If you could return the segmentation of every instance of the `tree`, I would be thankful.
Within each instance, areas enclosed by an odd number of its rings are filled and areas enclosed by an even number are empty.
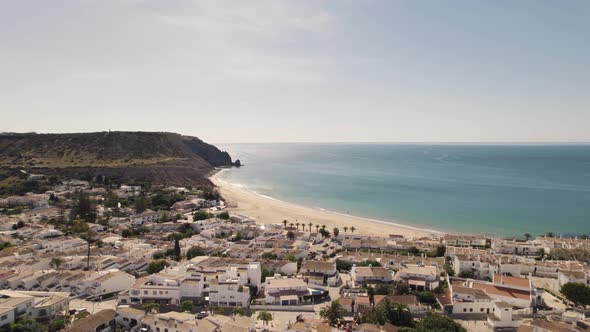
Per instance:
[[[468,279],[473,279],[475,278],[475,274],[474,271],[470,270],[466,270],[459,273],[458,277]]]
[[[288,221],[285,219],[284,218],[283,223],[283,224],[286,229]]]
[[[139,195],[141,196],[136,197],[134,206],[136,213],[141,214],[139,213],[143,213],[146,209],[146,199],[144,195]]]
[[[418,248],[414,246],[412,246],[408,249],[408,253],[412,254],[413,255],[418,255],[420,252]]]
[[[181,305],[181,310],[184,312],[192,312],[193,308],[193,302],[191,301],[183,301]]]
[[[352,267],[353,264],[350,262],[342,260],[337,259],[336,262],[336,267],[338,271],[350,271]]]
[[[421,303],[434,304],[437,302],[435,295],[432,292],[428,291],[421,291],[416,294],[418,298]]]
[[[193,219],[194,221],[198,221],[208,219],[210,218],[210,214],[207,211],[201,210],[197,211],[193,214]]]
[[[87,222],[95,222],[97,215],[96,208],[94,202],[90,198],[89,194],[85,193],[79,190],[74,197],[74,203],[71,209],[70,214],[70,219],[75,219],[79,217]]]
[[[148,267],[147,271],[150,275],[151,274],[157,273],[161,271],[166,267],[170,265],[169,264],[166,260],[157,260],[159,261],[154,261],[149,264]]]
[[[320,234],[325,238],[330,237],[330,232],[325,229],[326,228],[321,228],[320,230]]]
[[[427,316],[419,320],[415,327],[416,332],[430,332],[437,331],[460,332],[466,332],[466,330],[458,323],[447,317],[440,314],[434,313],[428,313]]]
[[[176,261],[180,261],[181,259],[181,249],[178,236],[177,238],[176,236],[174,239],[174,258]]]
[[[395,285],[395,289],[394,291],[395,295],[406,295],[410,294],[410,289],[409,285],[405,282],[399,282]]]
[[[349,226],[345,226],[343,227],[345,234],[347,232],[349,228],[347,227]]]
[[[528,241],[530,241],[528,240],[532,237],[530,233],[525,233],[524,236],[527,242]]]
[[[275,275],[274,274],[271,270],[269,270],[263,267],[261,271],[261,282],[264,283],[267,277],[271,277]]]
[[[355,233],[353,232],[357,229],[353,226],[350,227],[351,233]]]
[[[20,318],[15,322],[8,325],[8,331],[13,332],[40,332],[45,330],[43,325],[37,322],[30,316],[24,316]]]
[[[445,271],[448,275],[450,277],[455,276],[455,272],[453,268],[450,264],[446,263],[445,263],[443,267]]]
[[[329,306],[322,307],[320,311],[320,317],[329,321],[330,325],[335,325],[338,321],[343,319],[345,312],[344,308],[341,306],[337,300],[331,302]]]
[[[574,283],[570,282],[565,284],[561,287],[560,292],[569,300],[573,302],[576,306],[581,305],[585,306],[590,304],[590,286],[588,286],[583,283],[578,282]]]
[[[297,230],[299,230],[299,226],[302,224],[298,222],[297,221],[296,226]]]
[[[170,220],[169,215],[167,212],[163,212],[161,218],[161,222],[164,223],[168,222]]]
[[[143,305],[142,308],[146,314],[148,313],[155,312],[159,312],[160,310],[160,304],[158,303],[147,303]]]
[[[320,227],[317,223],[315,226],[316,230],[316,233],[320,232],[319,231],[319,227]]]
[[[555,236],[553,232],[549,232],[544,235],[549,238],[553,238]]]
[[[194,246],[187,250],[186,256],[188,260],[198,256],[204,256],[206,255],[206,251],[202,248],[198,246]]]
[[[227,220],[226,221],[230,219],[230,216],[228,212],[223,212],[219,214],[218,213],[217,217],[223,220]]]
[[[236,315],[240,316],[244,316],[245,314],[244,308],[240,307],[236,307],[233,311],[233,314]]]
[[[273,320],[273,318],[272,314],[265,310],[262,311],[257,314],[257,320],[262,320],[264,324],[264,325],[268,325],[268,322]]]
[[[61,266],[64,262],[64,260],[60,257],[53,257],[50,262],[50,266],[52,266],[53,267],[59,271]]]
[[[314,223],[310,222],[308,224],[308,229],[311,234],[311,232],[312,228],[313,224]]]
[[[295,233],[291,231],[288,231],[286,235],[286,237],[290,240],[294,240],[295,238]]]
[[[289,223],[290,228],[293,228],[295,224],[293,223]]]
[[[48,332],[57,332],[62,330],[65,329],[67,320],[66,321],[66,317],[62,316],[58,316],[49,323],[48,328]]]
[[[337,238],[339,235],[339,230],[336,226],[335,228],[334,226],[333,231],[334,238]]]

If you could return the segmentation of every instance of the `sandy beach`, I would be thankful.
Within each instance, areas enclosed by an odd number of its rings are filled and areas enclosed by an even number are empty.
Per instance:
[[[298,222],[307,224],[310,222],[314,224],[325,225],[330,232],[334,227],[338,227],[343,234],[345,226],[350,227],[354,226],[356,234],[387,236],[391,234],[403,235],[408,238],[415,238],[432,235],[439,232],[401,225],[369,220],[352,216],[325,211],[264,197],[240,187],[226,182],[218,178],[216,174],[209,178],[217,187],[219,191],[229,204],[238,206],[227,209],[230,211],[254,217],[259,224],[274,224],[281,223],[285,218],[290,223]]]

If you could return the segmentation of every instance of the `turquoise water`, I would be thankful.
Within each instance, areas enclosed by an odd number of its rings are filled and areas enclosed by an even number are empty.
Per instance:
[[[259,194],[312,207],[369,218],[395,222],[444,231],[518,236],[526,232],[533,234],[552,232],[559,234],[590,234],[590,145],[425,145],[403,144],[227,144],[219,146],[241,160],[245,167],[225,171],[219,176],[225,181],[241,185]]]

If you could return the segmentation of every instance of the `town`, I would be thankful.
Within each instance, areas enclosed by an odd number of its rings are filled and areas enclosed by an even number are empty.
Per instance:
[[[527,234],[511,239],[472,235],[444,235],[409,239],[397,234],[367,235],[350,224],[331,229],[312,220],[278,220],[271,224],[258,224],[256,219],[233,211],[239,202],[225,201],[215,189],[152,185],[148,183],[112,183],[104,175],[91,179],[43,180],[43,175],[28,175],[47,184],[45,192],[0,197],[0,331],[130,331],[153,332],[238,331],[410,331],[483,331],[586,331],[590,329],[590,315],[585,307],[590,303],[590,240],[586,237],[563,237],[550,233],[536,237]]]

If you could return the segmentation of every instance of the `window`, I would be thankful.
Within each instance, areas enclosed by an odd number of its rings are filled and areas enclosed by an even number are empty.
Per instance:
[[[464,307],[463,312],[466,312],[468,310],[465,308]]]
[[[480,312],[483,312],[485,310],[482,308],[480,308]]]
[[[469,308],[471,309],[468,311],[473,312],[473,308]]]
[[[7,315],[4,315],[0,317],[0,320],[6,320],[8,318]]]

